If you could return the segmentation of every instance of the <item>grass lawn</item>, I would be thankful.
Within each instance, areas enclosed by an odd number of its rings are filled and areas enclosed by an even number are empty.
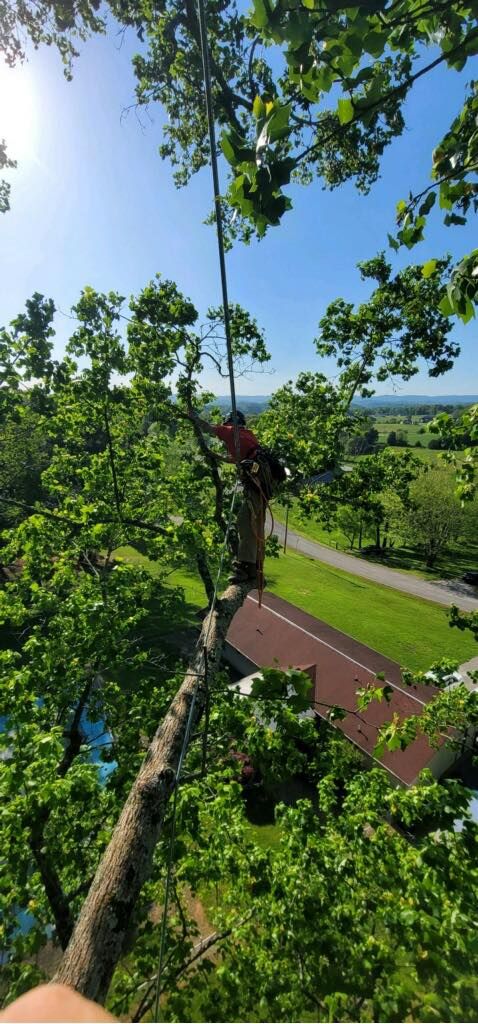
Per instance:
[[[281,833],[280,825],[275,824],[249,824],[248,828],[251,838],[258,847],[263,850],[275,850],[280,847]]]
[[[449,628],[446,608],[390,589],[322,564],[291,551],[277,559],[268,559],[266,570],[269,590],[412,670],[425,669],[433,662],[445,656],[455,657],[460,664],[477,654],[477,646],[470,634]],[[165,582],[184,587],[186,606],[193,616],[195,611],[206,604],[203,588],[197,576],[181,570],[170,575]],[[115,553],[155,570],[149,560],[128,547]]]
[[[313,615],[343,631],[410,669],[425,669],[433,662],[445,656],[456,658],[460,663],[478,654],[477,646],[471,635],[449,628],[446,608],[401,593],[327,566],[291,551],[287,555],[268,562],[266,570],[268,589]]]
[[[288,525],[290,529],[307,538],[334,548],[338,547],[341,551],[349,548],[349,543],[340,529],[327,530],[324,526],[311,518],[303,517],[295,504],[289,510]],[[271,505],[274,520],[285,523],[286,517],[286,510],[279,502],[275,501]],[[368,543],[368,537],[366,540],[364,534],[364,543]]]
[[[197,610],[206,606],[207,600],[203,584],[198,575],[189,573],[183,569],[178,569],[168,575],[160,563],[152,561],[133,547],[125,546],[115,550],[114,557],[139,565],[148,570],[154,577],[163,577],[165,586],[180,587],[184,590],[186,601],[190,611],[194,615]]]

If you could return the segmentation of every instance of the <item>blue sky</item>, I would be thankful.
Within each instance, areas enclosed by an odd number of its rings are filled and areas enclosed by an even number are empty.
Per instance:
[[[28,64],[12,72],[2,68],[0,78],[0,135],[13,133],[12,155],[19,155],[20,168],[9,176],[12,183],[11,212],[2,217],[0,324],[17,314],[35,289],[50,297],[67,313],[86,283],[101,291],[116,290],[128,298],[158,272],[174,280],[201,312],[220,301],[215,231],[202,223],[211,206],[211,181],[206,171],[195,177],[186,190],[175,191],[169,166],[157,157],[161,118],[160,108],[141,113],[141,124],[133,110],[125,119],[121,113],[133,100],[134,80],[129,60],[139,45],[133,34],[122,41],[113,27],[106,37],[88,40],[75,66],[73,83],[65,82],[57,53],[45,49],[32,53]],[[383,157],[382,177],[368,197],[359,196],[351,185],[331,193],[322,190],[319,183],[292,191],[294,208],[264,240],[249,247],[238,245],[228,257],[230,299],[245,305],[265,329],[275,373],[237,381],[238,394],[267,394],[305,368],[335,374],[334,363],[317,357],[313,343],[318,321],[331,300],[340,295],[353,302],[365,298],[370,288],[362,283],[354,265],[385,247],[387,232],[394,230],[395,201],[427,185],[431,151],[458,110],[463,90],[463,76],[437,70],[417,83],[407,108],[407,130]],[[423,373],[398,387],[402,393],[478,393],[477,323],[466,326],[457,326],[454,333],[462,343],[462,354],[453,371],[436,381]],[[437,217],[431,219],[426,241],[411,252],[393,258],[395,267],[450,251],[457,257],[477,244],[473,225],[460,229],[445,229]],[[73,324],[57,315],[57,349],[60,353]],[[204,385],[224,394],[225,384],[211,375],[204,378]],[[390,385],[380,385],[379,392],[390,393]],[[2,133],[2,107],[7,119]]]

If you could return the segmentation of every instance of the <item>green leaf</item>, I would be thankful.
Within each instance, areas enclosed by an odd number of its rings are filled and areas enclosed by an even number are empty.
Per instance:
[[[451,316],[453,313],[453,309],[450,300],[446,294],[440,302],[438,307],[441,313],[445,316]]]
[[[424,215],[428,214],[433,207],[436,201],[436,193],[432,191],[428,195],[420,206],[419,209],[419,215]]]
[[[354,116],[354,108],[351,100],[347,98],[348,99],[339,99],[337,111],[339,120],[341,124],[345,124],[349,123],[353,120]]]
[[[366,37],[363,44],[364,51],[375,57],[379,57],[383,53],[386,42],[385,32],[384,34],[372,31]]]
[[[258,120],[266,116],[266,108],[264,103],[260,96],[256,94],[253,104],[253,111],[254,117]]]
[[[251,19],[252,23],[256,28],[261,29],[268,25],[269,19],[269,13],[263,0],[253,0],[253,13]]]
[[[270,141],[275,141],[287,135],[289,131],[289,123],[291,108],[291,104],[276,107],[270,116],[267,123],[267,129]]]
[[[427,279],[431,277],[435,272],[437,265],[437,259],[431,259],[422,266],[422,276]]]
[[[233,167],[237,165],[238,162],[235,151],[233,147],[227,134],[223,133],[221,137],[220,142],[221,148],[226,159]]]
[[[389,232],[387,236],[389,245],[394,251],[398,251],[400,247],[400,246],[396,239],[395,239]]]

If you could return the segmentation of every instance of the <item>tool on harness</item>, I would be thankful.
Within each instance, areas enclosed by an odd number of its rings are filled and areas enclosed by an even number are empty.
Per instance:
[[[278,455],[269,447],[261,445],[256,453],[260,456],[259,457],[266,461],[269,467],[270,472],[275,484],[279,484],[284,483],[288,475],[287,469]]]

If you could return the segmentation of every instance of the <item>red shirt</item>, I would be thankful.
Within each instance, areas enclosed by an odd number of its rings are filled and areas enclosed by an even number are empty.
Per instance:
[[[238,426],[240,457],[240,461],[250,456],[259,447],[259,442],[253,433],[246,428]],[[224,442],[228,450],[230,461],[236,462],[236,450],[234,432],[234,426],[231,424],[214,425],[214,433],[220,440]]]

